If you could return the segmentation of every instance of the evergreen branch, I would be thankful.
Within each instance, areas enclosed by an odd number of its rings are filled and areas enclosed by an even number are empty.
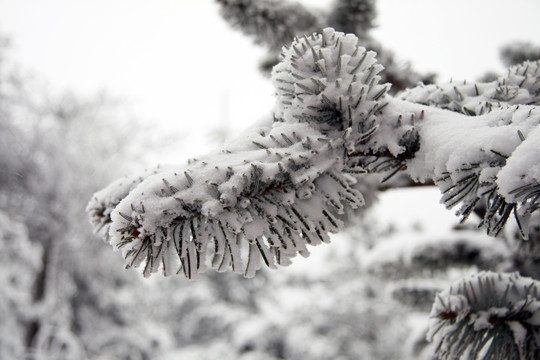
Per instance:
[[[417,279],[415,280],[402,280],[393,284],[391,292],[392,298],[409,308],[427,313],[431,308],[433,301],[437,292],[442,291],[441,282],[433,279],[426,280],[424,279]]]
[[[95,233],[103,237],[105,241],[109,242],[109,233],[111,222],[111,213],[124,197],[147,177],[155,174],[166,169],[158,165],[155,169],[150,170],[146,170],[140,174],[133,176],[125,177],[117,180],[111,184],[105,189],[94,194],[86,209],[90,217]],[[139,204],[142,212],[144,212],[144,205]]]
[[[536,45],[526,42],[513,42],[506,45],[501,48],[500,53],[503,63],[507,66],[517,65],[526,61],[531,61],[540,60],[540,46]]]
[[[539,339],[540,325],[537,319],[540,315],[540,282],[527,278],[520,277],[517,273],[507,274],[498,274],[490,272],[483,272],[458,281],[447,289],[437,295],[430,314],[430,329],[427,337],[436,344],[436,358],[442,360],[464,358],[468,359],[513,360],[536,359],[540,357],[540,343]]]
[[[120,182],[97,194],[88,209],[96,228],[103,227],[105,239],[122,251],[129,267],[145,263],[145,275],[153,273],[161,266],[164,270],[179,267],[188,278],[210,266],[220,271],[230,267],[251,277],[263,262],[268,266],[287,265],[297,253],[307,254],[306,244],[328,243],[328,233],[338,231],[340,224],[336,216],[363,204],[363,197],[349,184],[350,174],[360,179],[365,172],[387,172],[384,181],[403,170],[417,181],[435,181],[443,193],[443,202],[449,207],[461,204],[458,214],[466,218],[481,200],[488,204],[483,223],[490,234],[497,235],[513,213],[525,237],[530,226],[528,221],[538,208],[540,171],[537,161],[540,156],[540,111],[534,106],[500,103],[485,113],[467,105],[467,114],[443,108],[436,102],[428,106],[387,95],[388,84],[379,84],[382,66],[375,61],[375,54],[360,46],[356,36],[325,29],[322,33],[298,38],[283,50],[281,63],[274,68],[272,79],[277,97],[272,121],[242,135],[221,152],[190,161],[186,167],[177,166],[144,174],[134,181]],[[483,99],[483,104],[490,104],[500,86],[489,83],[465,86],[443,85],[439,89],[450,89],[456,101],[468,105],[468,98]],[[519,81],[519,96],[511,98],[529,100],[535,82],[524,81],[539,68],[538,63],[510,69],[504,81],[506,87]],[[178,265],[169,254],[175,248]],[[207,265],[206,256],[211,255],[214,259]]]
[[[448,237],[420,236],[404,241],[403,237],[398,237],[394,240],[384,242],[375,246],[364,259],[364,266],[368,268],[370,273],[387,278],[401,279],[413,277],[417,277],[427,270],[432,274],[443,274],[458,268],[471,268],[483,270],[495,270],[509,261],[508,248],[503,241],[488,236],[474,231],[467,231]]]
[[[540,62],[526,62],[512,67],[502,76],[498,77],[495,81],[486,83],[462,82],[451,82],[446,84],[426,85],[421,84],[414,88],[405,91],[399,95],[401,99],[417,103],[449,110],[472,116],[481,115],[508,105],[517,105],[521,104],[532,105],[540,105]]]
[[[442,200],[449,209],[461,203],[458,213],[464,221],[479,203],[488,207],[480,225],[486,228],[488,233],[495,236],[499,234],[513,213],[525,239],[529,228],[528,219],[538,208],[538,200],[533,189],[540,181],[537,162],[540,152],[535,145],[540,138],[538,127],[540,120],[540,114],[535,106],[513,105],[499,103],[497,107],[492,107],[480,115],[458,114],[462,111],[445,110],[445,114],[436,112],[435,109],[441,107],[436,104],[425,109],[424,120],[415,124],[420,137],[420,149],[408,163],[408,168],[412,167],[412,177],[419,179],[433,179],[442,191]],[[496,83],[463,86],[459,92],[464,99],[472,98],[479,103],[490,103],[489,94],[496,95]],[[521,69],[509,69],[508,74],[522,73]],[[418,168],[423,168],[424,173],[418,173]],[[515,191],[521,187],[525,192]],[[488,86],[493,88],[491,92],[487,91]],[[532,98],[523,95],[527,101]],[[508,84],[512,77],[505,80]],[[457,116],[449,116],[452,112]]]
[[[362,38],[366,38],[366,33],[374,27],[374,21],[376,16],[375,1],[373,0],[336,0],[332,6],[331,11],[328,15],[328,19],[326,25],[334,28],[339,31],[347,33],[353,33]]]
[[[300,4],[298,3],[290,3],[280,0],[263,1],[241,0],[216,0],[221,6],[221,13],[224,19],[228,21],[234,27],[238,28],[247,35],[254,37],[257,43],[267,44],[272,49],[278,51],[284,45],[290,43],[293,38],[299,34],[309,34],[315,31],[319,28],[319,20],[315,14]]]
[[[134,188],[116,207],[111,216],[112,223],[109,233],[111,244],[121,249],[129,267],[136,267],[145,262],[144,273],[147,277],[162,265],[163,270],[180,267],[186,277],[192,278],[209,266],[205,261],[207,254],[211,256],[211,267],[223,272],[228,266],[250,278],[260,266],[259,258],[268,266],[287,265],[297,253],[308,255],[306,244],[314,245],[328,241],[326,232],[336,232],[341,223],[333,215],[343,213],[346,204],[353,208],[362,204],[361,195],[351,188],[341,174],[332,170],[334,153],[326,141],[312,140],[307,150],[305,140],[275,147],[277,135],[291,139],[293,131],[306,134],[314,132],[300,126],[277,126],[257,141],[251,141],[227,152],[192,161],[188,170],[163,173],[150,177]],[[166,252],[175,249],[180,264]],[[265,146],[271,155],[254,143]],[[231,161],[231,156],[237,156],[237,161]],[[165,248],[162,244],[174,244]],[[224,169],[220,164],[229,164]],[[144,208],[133,204],[144,204]],[[300,217],[296,214],[308,214]]]
[[[365,122],[372,123],[384,98],[385,86],[377,84],[377,73],[381,68],[368,53],[357,45],[357,38],[328,31],[324,34],[300,39],[288,49],[282,66],[276,68],[275,82],[278,88],[278,105],[274,117],[277,121],[250,132],[221,152],[190,161],[187,168],[174,167],[150,176],[144,175],[138,185],[120,188],[116,183],[96,196],[89,208],[94,223],[98,223],[100,210],[108,199],[124,198],[117,202],[110,202],[114,208],[110,213],[108,236],[111,244],[121,250],[129,268],[145,264],[143,272],[147,276],[161,268],[168,273],[177,268],[189,279],[209,267],[222,271],[229,267],[249,277],[261,266],[261,258],[267,266],[288,265],[295,254],[307,255],[307,246],[329,241],[328,233],[337,231],[341,225],[336,215],[343,214],[347,207],[356,208],[364,203],[361,194],[352,188],[342,172],[346,165],[343,149],[346,143],[353,144],[366,136],[353,129],[366,128]],[[346,95],[349,88],[362,88],[366,99],[361,101]],[[330,67],[324,75],[314,64],[322,61]],[[299,104],[324,104],[321,111],[317,106],[297,108]],[[206,263],[207,254],[213,258]],[[177,256],[169,256],[173,249]]]

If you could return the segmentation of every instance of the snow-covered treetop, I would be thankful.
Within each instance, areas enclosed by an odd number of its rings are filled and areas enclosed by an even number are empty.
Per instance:
[[[271,118],[248,129],[218,152],[190,160],[188,164],[159,167],[139,175],[119,180],[95,195],[87,207],[96,231],[122,253],[129,268],[144,263],[144,274],[149,275],[161,268],[165,274],[181,272],[190,279],[208,267],[223,271],[230,267],[235,271],[251,277],[263,262],[270,268],[288,264],[296,254],[308,255],[307,246],[329,241],[328,233],[338,231],[341,225],[338,215],[363,204],[363,196],[352,185],[382,171],[385,180],[400,171],[406,171],[417,181],[433,181],[442,189],[443,200],[448,207],[460,204],[459,214],[466,218],[479,202],[487,201],[487,210],[483,222],[489,233],[498,234],[511,214],[515,215],[523,236],[527,237],[530,219],[536,215],[540,193],[539,136],[540,113],[535,106],[539,100],[539,63],[527,63],[510,69],[506,75],[491,83],[453,83],[436,86],[419,86],[397,97],[388,96],[389,84],[379,84],[382,67],[375,59],[376,53],[364,50],[355,35],[339,33],[329,28],[320,34],[300,37],[283,50],[280,63],[273,70],[272,81],[276,89],[276,105]]]

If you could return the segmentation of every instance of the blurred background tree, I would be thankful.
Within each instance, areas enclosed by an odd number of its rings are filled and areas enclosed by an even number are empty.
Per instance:
[[[148,355],[152,339],[148,335],[135,340],[141,319],[133,316],[133,310],[123,304],[122,293],[135,298],[143,294],[137,287],[137,275],[121,271],[112,257],[94,240],[91,229],[86,224],[85,203],[96,187],[105,184],[122,166],[117,156],[128,157],[130,145],[127,132],[120,127],[121,118],[125,115],[112,100],[100,95],[90,99],[83,99],[69,93],[56,97],[48,93],[45,85],[20,69],[9,58],[9,48],[6,44],[1,50],[0,95],[0,211],[2,251],[2,292],[0,299],[4,321],[0,346],[0,357],[24,359],[73,359],[125,357],[132,353]],[[99,257],[105,262],[94,262]]]

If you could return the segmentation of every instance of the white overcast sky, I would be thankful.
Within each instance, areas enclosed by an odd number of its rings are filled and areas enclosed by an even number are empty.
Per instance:
[[[52,91],[72,90],[83,95],[90,95],[102,90],[125,99],[139,118],[163,127],[171,134],[178,132],[180,141],[192,144],[187,152],[189,156],[196,155],[212,127],[226,126],[235,131],[269,113],[273,102],[270,82],[258,73],[256,64],[265,51],[253,45],[252,40],[232,30],[218,15],[217,4],[212,0],[0,0],[0,32],[12,38],[13,46],[9,56],[25,69],[33,71],[50,83]],[[500,45],[517,40],[528,40],[540,45],[540,0],[378,0],[378,25],[373,35],[402,59],[410,60],[417,70],[438,72],[440,80],[477,78],[487,70],[503,71],[497,54]],[[304,1],[321,7],[330,0]]]

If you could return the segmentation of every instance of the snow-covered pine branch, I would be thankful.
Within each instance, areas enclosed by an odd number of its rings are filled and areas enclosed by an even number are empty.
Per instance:
[[[221,152],[192,160],[188,166],[174,167],[115,183],[95,196],[88,208],[95,225],[101,227],[113,246],[121,249],[128,265],[133,267],[145,261],[145,274],[155,272],[162,263],[165,272],[176,272],[178,268],[173,259],[180,259],[184,275],[191,278],[207,266],[205,259],[208,253],[212,256],[211,267],[222,271],[232,266],[233,270],[251,277],[263,261],[270,267],[288,264],[297,253],[307,254],[306,245],[328,241],[328,232],[337,231],[341,222],[336,218],[347,206],[355,208],[363,203],[362,194],[350,187],[349,171],[358,171],[349,167],[344,156],[346,147],[354,152],[354,144],[365,140],[373,130],[376,110],[384,105],[381,101],[387,87],[379,84],[377,73],[383,68],[374,61],[375,54],[358,47],[356,37],[337,34],[329,30],[323,35],[315,35],[301,39],[284,53],[285,61],[275,69],[274,81],[277,85],[278,99],[273,121],[253,127],[232,142]],[[366,116],[341,118],[340,111],[353,108]],[[345,97],[346,92],[363,94],[355,99]],[[308,89],[313,86],[322,87],[317,96]],[[341,71],[347,71],[347,77],[342,78]]]
[[[540,282],[529,278],[521,277],[516,273],[507,274],[488,272],[482,272],[460,280],[437,295],[430,316],[430,329],[427,337],[434,342],[436,347],[435,358],[441,360],[461,359],[520,360],[540,358]]]
[[[511,215],[515,216],[523,238],[528,238],[529,218],[538,211],[540,192],[540,171],[538,142],[540,133],[538,105],[540,101],[540,61],[525,63],[509,68],[505,75],[490,83],[451,83],[439,85],[419,86],[401,94],[400,98],[407,101],[452,111],[435,115],[436,121],[431,121],[432,115],[425,114],[426,120],[421,125],[422,149],[409,164],[411,176],[420,180],[433,179],[443,192],[442,200],[448,208],[461,204],[457,214],[466,219],[477,205],[484,201],[487,208],[482,224],[490,234],[497,235]],[[530,223],[538,226],[538,218]],[[465,116],[455,116],[451,112],[463,114]]]
[[[156,169],[130,179],[120,180],[95,195],[88,208],[93,223],[115,248],[121,249],[128,267],[144,264],[144,274],[149,275],[161,267],[166,274],[180,271],[189,279],[209,266],[221,272],[230,266],[235,271],[251,277],[263,263],[272,268],[290,263],[290,259],[298,254],[308,255],[307,246],[329,241],[327,233],[338,231],[341,225],[338,216],[349,208],[355,208],[363,204],[363,196],[350,185],[378,172],[386,172],[385,179],[403,170],[418,181],[433,180],[441,189],[447,207],[462,204],[459,213],[466,218],[479,201],[487,201],[488,207],[483,223],[489,233],[498,234],[512,213],[518,220],[523,237],[527,237],[528,221],[536,212],[540,195],[540,150],[537,145],[540,140],[540,112],[533,104],[538,95],[538,63],[529,63],[510,69],[507,75],[495,82],[483,84],[444,84],[432,91],[420,88],[398,99],[388,95],[389,84],[379,85],[381,66],[375,61],[375,54],[360,46],[357,37],[327,28],[322,33],[298,38],[282,52],[282,61],[274,68],[272,80],[276,90],[277,100],[272,119],[251,128],[228,144],[222,151],[191,160],[188,164]],[[456,93],[469,112],[457,111],[446,106],[448,87]],[[502,99],[495,96],[501,93],[515,95]]]

